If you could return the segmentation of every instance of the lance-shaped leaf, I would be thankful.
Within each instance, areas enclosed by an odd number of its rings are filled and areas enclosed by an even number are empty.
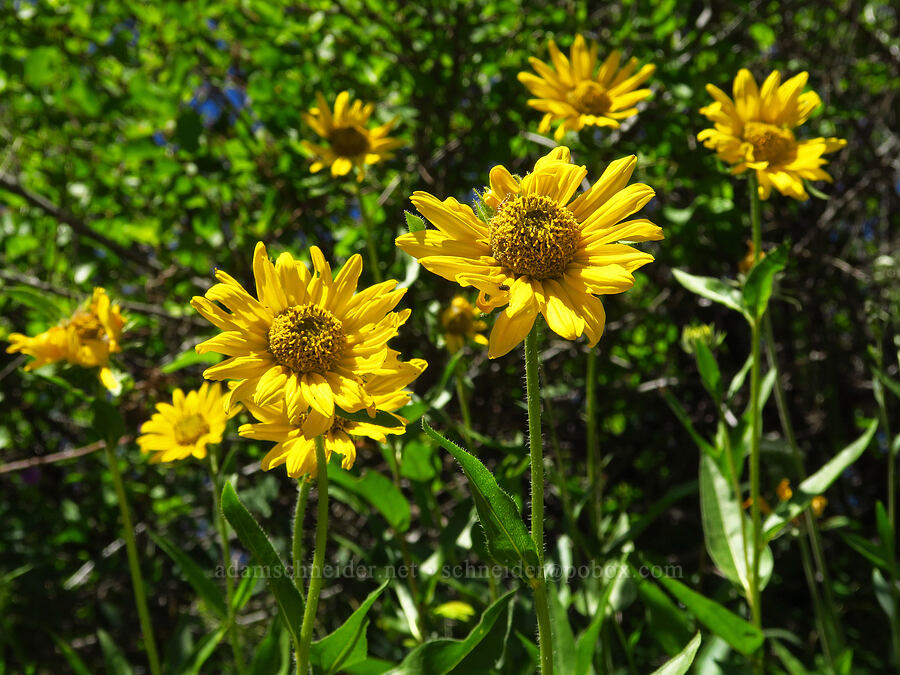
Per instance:
[[[701,634],[699,631],[682,651],[661,667],[653,672],[652,675],[683,675],[687,673],[694,660],[701,643]]]
[[[415,649],[395,668],[389,671],[389,675],[444,675],[450,672],[468,656],[490,632],[500,615],[505,611],[515,593],[515,589],[502,596],[485,610],[478,623],[464,640],[442,639],[433,640],[420,645]]]
[[[261,527],[240,501],[231,483],[225,483],[221,499],[222,510],[241,541],[250,551],[263,571],[270,589],[274,595],[283,620],[295,640],[299,640],[299,632],[303,617],[302,600],[284,564]]]
[[[794,491],[791,500],[781,503],[774,513],[769,516],[764,525],[764,535],[767,541],[774,538],[791,520],[803,512],[815,496],[823,494],[840,475],[861,456],[869,445],[878,427],[878,423],[875,419],[870,424],[863,435],[845,448],[813,474],[800,483]]]
[[[422,427],[428,435],[454,456],[461,466],[469,482],[478,515],[483,528],[489,553],[499,563],[527,578],[534,577],[539,564],[537,552],[532,539],[511,497],[500,488],[491,472],[476,458],[435,431],[423,417]]]
[[[331,675],[366,660],[367,648],[366,630],[369,624],[366,614],[388,584],[387,579],[374,591],[366,599],[341,626],[324,638],[312,644],[310,650],[310,661],[315,674]]]
[[[723,574],[748,597],[750,586],[748,564],[752,565],[752,531],[749,519],[743,511],[732,486],[715,461],[706,454],[701,457],[700,482],[701,515],[706,546],[712,560]],[[773,557],[769,548],[764,547],[760,563],[761,589],[772,575]]]
[[[696,617],[696,619],[742,654],[749,655],[755,653],[764,642],[764,635],[759,629],[714,601],[691,589],[675,579],[663,576],[657,580]]]
[[[748,316],[748,311],[744,303],[744,298],[740,290],[729,285],[720,279],[693,275],[678,269],[674,269],[673,274],[676,280],[689,291]]]
[[[750,319],[759,319],[764,315],[772,292],[775,275],[785,267],[787,262],[787,244],[785,243],[761,259],[751,270],[744,284],[743,293],[744,304]]]

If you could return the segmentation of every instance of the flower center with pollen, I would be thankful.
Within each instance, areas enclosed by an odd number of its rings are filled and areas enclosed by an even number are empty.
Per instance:
[[[518,275],[526,275],[535,279],[555,278],[561,276],[577,250],[580,239],[580,227],[574,215],[551,198],[543,195],[528,195],[514,198],[503,204],[489,222],[489,234],[493,257],[502,265],[510,269]]]
[[[796,145],[793,133],[789,130],[780,128],[774,125],[758,122],[749,122],[744,125],[743,134],[744,140],[753,146],[751,161],[765,161],[771,164],[782,164],[791,161],[796,153]]]
[[[350,157],[362,154],[368,151],[369,147],[368,137],[356,127],[352,126],[338,127],[333,130],[329,136],[329,140],[334,151],[339,155],[345,157]]]
[[[595,115],[599,115],[608,112],[611,106],[611,100],[605,88],[594,81],[582,81],[571,91],[566,96],[568,102],[580,112]]]
[[[313,304],[291,306],[275,317],[268,332],[269,351],[278,363],[298,373],[307,373],[314,372],[323,374],[329,371],[342,354],[347,342],[341,322],[328,310]]]
[[[190,445],[194,443],[202,436],[209,432],[209,427],[204,417],[198,414],[193,414],[182,418],[176,422],[173,429],[176,442],[180,445]]]
[[[79,339],[84,340],[102,340],[106,335],[106,331],[96,316],[92,314],[77,314],[70,319],[70,323],[74,328]]]

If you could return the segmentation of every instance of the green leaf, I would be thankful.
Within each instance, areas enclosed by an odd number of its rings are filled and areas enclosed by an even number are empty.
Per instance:
[[[748,562],[752,565],[751,523],[740,504],[732,486],[715,461],[709,455],[701,455],[700,484],[701,514],[706,546],[712,560],[723,574],[748,597],[750,593]],[[761,579],[766,580],[770,577],[773,565],[773,557],[767,546],[763,551],[760,566]],[[748,548],[745,555],[745,537]]]
[[[409,503],[407,499],[391,480],[376,471],[368,470],[360,477],[356,477],[337,466],[329,466],[329,479],[342,488],[361,497],[382,514],[390,525],[399,533],[404,533],[410,528],[411,514]]]
[[[91,671],[77,654],[73,648],[56,635],[51,633],[52,638],[57,647],[62,653],[68,664],[75,675],[91,675]],[[0,662],[1,667],[3,662]],[[1,673],[3,668],[0,668]]]
[[[722,381],[720,371],[714,355],[707,345],[699,341],[695,345],[695,354],[698,367],[703,384],[714,400],[718,404],[722,397],[721,385]]]
[[[654,671],[652,675],[683,675],[687,673],[694,660],[701,643],[701,633],[698,631],[691,641],[686,645],[684,649],[673,658],[661,667]]]
[[[845,448],[813,474],[800,483],[794,491],[791,500],[782,502],[766,520],[764,526],[764,535],[767,541],[774,537],[794,518],[804,511],[815,496],[823,494],[840,475],[844,471],[860,457],[869,445],[878,427],[878,421],[873,420],[863,435]]]
[[[246,604],[252,596],[254,590],[258,579],[254,574],[245,574],[242,578],[232,597],[232,607],[235,613],[239,612]]]
[[[426,433],[452,455],[460,464],[469,482],[478,515],[484,531],[490,555],[499,563],[518,572],[519,576],[534,578],[539,562],[534,543],[511,497],[500,488],[491,472],[475,457],[446,439],[429,426],[424,417],[421,423]]]
[[[207,364],[212,365],[222,361],[222,357],[219,353],[210,352],[203,354],[198,354],[194,348],[192,348],[183,352],[177,356],[170,362],[162,366],[159,370],[163,373],[169,374],[180,370],[184,368],[198,364]]]
[[[56,324],[71,313],[72,309],[71,304],[58,297],[43,293],[31,287],[18,285],[3,288],[3,293],[11,299],[32,309],[44,320],[52,324]]]
[[[895,536],[888,517],[884,504],[879,500],[876,504],[876,527],[881,541],[881,545],[885,558],[890,561],[895,560]]]
[[[809,671],[807,671],[800,661],[783,645],[777,640],[770,640],[770,644],[774,653],[781,661],[790,675],[810,675]]]
[[[688,415],[676,398],[666,389],[662,389],[661,393],[664,399],[702,453],[716,458],[721,451],[705,440],[695,429]]]
[[[677,281],[688,290],[694,293],[746,315],[747,310],[744,304],[744,298],[740,291],[719,279],[692,275],[681,270],[674,269],[673,273]]]
[[[844,532],[839,532],[840,535],[848,545],[859,553],[873,564],[889,572],[891,564],[881,547],[864,538],[852,533]]]
[[[262,568],[270,589],[274,595],[283,620],[295,640],[299,640],[299,631],[302,621],[303,609],[302,600],[283,563],[265,533],[253,517],[241,503],[230,481],[224,486],[221,499],[222,510],[241,541],[250,551]]]
[[[390,428],[398,428],[403,427],[405,423],[392,414],[382,410],[376,410],[375,415],[371,417],[368,412],[364,409],[354,412],[348,412],[335,405],[336,416],[352,421],[368,423]]]
[[[386,580],[375,590],[364,601],[341,626],[324,638],[313,643],[310,648],[310,661],[315,673],[331,675],[365,660],[367,655],[366,629],[368,625],[366,614],[390,581]]]
[[[804,184],[806,189],[812,196],[822,200],[829,200],[830,196],[816,188],[811,181],[804,180]]]
[[[284,626],[280,616],[276,615],[272,620],[265,636],[254,652],[253,658],[248,671],[250,675],[287,675],[291,665],[291,639],[288,631]]]
[[[392,675],[445,675],[458,665],[488,634],[515,594],[515,589],[502,596],[485,610],[478,623],[464,640],[442,639],[430,641],[420,645],[415,649],[395,668],[388,672]]]
[[[599,634],[606,616],[610,597],[613,591],[625,577],[624,572],[629,568],[623,563],[628,554],[624,554],[617,563],[615,576],[607,582],[599,599],[595,614],[588,627],[577,638],[575,648],[576,657],[575,670],[576,675],[591,675],[593,658],[599,639]]]
[[[110,635],[102,629],[98,629],[97,634],[98,640],[103,654],[106,672],[112,675],[133,675],[133,670],[124,655]]]
[[[212,655],[228,631],[226,626],[222,626],[221,628],[205,636],[200,641],[194,649],[191,654],[185,669],[180,672],[193,674],[194,675],[199,674],[204,664]]]
[[[553,653],[554,673],[572,673],[576,671],[577,652],[575,638],[568,617],[566,609],[560,601],[558,590],[553,585],[548,583],[547,590],[549,597],[551,629],[553,642]],[[602,616],[603,610],[597,613]]]
[[[210,610],[223,622],[229,616],[226,601],[221,591],[202,567],[195,562],[178,546],[162,535],[148,530],[150,537],[172,560],[177,566],[186,580]]]
[[[730,403],[731,401],[743,385],[746,379],[747,374],[750,372],[752,365],[752,356],[748,356],[748,357],[741,369],[734,376],[729,386],[726,396],[727,401]]]
[[[776,249],[757,262],[748,275],[743,288],[743,298],[750,319],[760,319],[765,312],[772,292],[775,275],[786,267],[787,262],[788,244],[784,243]]]
[[[681,611],[663,591],[655,584],[639,575],[634,576],[638,580],[637,592],[647,609],[647,630],[668,655],[672,656],[678,653],[685,642],[689,640],[693,629],[692,622],[687,614]]]
[[[752,655],[763,644],[764,637],[761,631],[751,624],[714,601],[709,599],[673,578],[662,576],[657,580],[696,617],[698,621],[744,655]]]
[[[417,215],[409,211],[404,211],[405,220],[409,232],[412,233],[426,230],[426,224],[424,219]]]
[[[892,625],[897,619],[896,607],[895,603],[894,596],[891,590],[891,581],[885,579],[878,569],[873,569],[872,576],[873,586],[877,601],[887,616]]]

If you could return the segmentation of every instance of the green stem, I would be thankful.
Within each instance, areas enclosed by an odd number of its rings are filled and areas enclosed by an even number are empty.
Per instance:
[[[299,480],[297,501],[295,509],[293,528],[292,547],[292,560],[294,584],[302,596],[304,588],[303,577],[299,574],[302,567],[303,545],[302,531],[306,507],[311,486],[311,482],[303,478]]]
[[[821,612],[821,616],[817,615],[824,652],[833,670],[836,666],[835,660],[843,648],[844,640],[837,616],[818,525],[810,507],[804,511],[805,535],[809,541],[802,541],[803,565],[815,610]],[[776,357],[774,333],[770,311],[763,316],[763,326],[768,364],[775,373],[774,396],[783,433],[790,447],[795,471],[799,480],[806,479],[806,474],[801,451],[797,442],[787,405],[787,399],[781,380]],[[819,587],[823,588],[823,598],[819,597]],[[815,562],[814,569],[810,563]]]
[[[532,491],[531,532],[538,556],[538,568],[532,582],[535,595],[535,609],[538,623],[541,664],[541,674],[552,675],[553,671],[552,650],[552,636],[550,628],[549,606],[543,568],[544,558],[543,526],[544,508],[544,478],[541,427],[541,400],[540,396],[537,325],[536,324],[525,338],[525,361]]]
[[[470,412],[462,375],[461,360],[457,364],[455,376],[455,388],[459,406],[463,420],[463,436],[468,450],[472,451],[472,443],[471,434],[472,426]]]
[[[152,675],[160,675],[161,671],[152,626],[149,615],[142,575],[139,564],[133,526],[129,510],[126,493],[115,455],[116,441],[106,440],[105,447],[108,463],[116,492],[121,517],[129,567],[134,595],[150,669]]]
[[[587,367],[585,387],[586,391],[586,424],[588,467],[588,477],[589,489],[592,495],[590,514],[592,530],[595,534],[599,535],[601,517],[603,484],[602,483],[602,462],[598,440],[596,402],[597,349],[591,349],[587,356]]]
[[[760,560],[762,548],[762,529],[760,505],[760,446],[762,426],[760,402],[761,378],[761,335],[759,319],[755,318],[751,322],[752,335],[751,348],[751,432],[750,465],[752,541],[753,547],[752,566],[750,578],[750,601],[754,626],[762,628],[762,618],[760,586]],[[755,172],[751,171],[749,175],[748,187],[750,194],[752,238],[754,247],[754,265],[759,262],[761,255],[761,229],[760,206]],[[762,665],[760,659],[754,659],[754,670],[762,673]]]
[[[236,668],[239,673],[243,673],[245,669],[244,662],[235,620],[235,611],[233,602],[234,594],[233,580],[231,574],[231,557],[227,526],[219,502],[219,496],[221,492],[221,478],[214,451],[208,453],[210,475],[213,486],[213,503],[216,526],[220,539],[225,570],[225,578],[227,605],[227,630],[229,642],[234,654]]]
[[[324,557],[327,540],[328,508],[328,487],[327,462],[325,457],[324,440],[320,434],[315,440],[317,467],[317,481],[318,497],[315,548],[309,583],[308,594],[301,627],[299,649],[297,655],[297,675],[307,675],[309,667],[309,652],[323,578]]]
[[[357,181],[355,184],[360,216],[364,226],[364,234],[366,241],[370,269],[375,283],[381,283],[383,279],[379,265],[379,261],[375,244],[373,226],[371,217],[366,208],[361,183]]]
[[[739,506],[743,501],[737,465],[735,461],[733,450],[729,433],[727,427],[723,435],[725,446],[725,450],[729,464],[732,480],[732,488],[735,495],[736,502]],[[741,536],[744,559],[745,570],[750,568],[748,553],[749,555],[745,517],[740,517],[741,529]],[[720,408],[720,413],[724,419],[725,407],[723,403]]]

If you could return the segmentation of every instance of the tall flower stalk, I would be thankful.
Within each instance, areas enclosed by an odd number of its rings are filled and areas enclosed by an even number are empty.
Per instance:
[[[315,546],[307,596],[300,633],[300,639],[297,657],[297,675],[306,675],[308,671],[309,652],[318,604],[319,597],[323,583],[324,558],[327,541],[328,507],[328,486],[327,463],[323,436],[317,436],[315,440],[315,451],[317,471],[317,486],[318,496]]]
[[[544,515],[544,474],[541,426],[541,408],[538,348],[538,329],[535,325],[525,339],[525,361],[528,419],[531,474],[531,533],[538,556],[538,567],[532,581],[535,600],[535,610],[538,624],[541,671],[544,675],[553,674],[553,645],[550,625],[549,604],[544,573],[544,539],[543,535]]]
[[[116,493],[123,529],[123,537],[125,541],[129,568],[136,607],[138,612],[141,629],[144,641],[144,646],[152,675],[161,675],[161,669],[147,603],[145,586],[139,563],[133,525],[128,504],[127,496],[115,454],[117,439],[106,440],[105,451],[108,465]]]

